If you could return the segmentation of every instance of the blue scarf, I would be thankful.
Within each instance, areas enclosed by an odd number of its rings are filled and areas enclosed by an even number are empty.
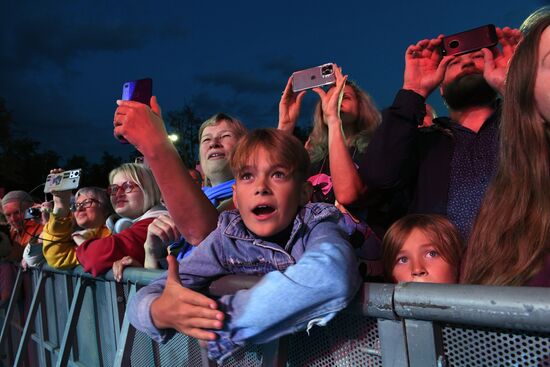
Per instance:
[[[213,187],[203,187],[202,189],[204,193],[213,205],[217,207],[220,203],[222,201],[231,197],[232,197],[233,191],[232,187],[235,182],[233,178],[232,180],[227,181]],[[182,236],[179,241],[174,243],[169,246],[172,247],[180,247],[183,243],[183,247],[180,251],[177,257],[178,261],[180,261],[185,257],[190,254],[194,247],[185,241],[185,240]]]
[[[227,181],[213,187],[203,187],[202,189],[204,193],[214,206],[219,206],[220,202],[226,199],[231,197],[233,193],[232,185],[236,182],[233,178],[232,180]]]

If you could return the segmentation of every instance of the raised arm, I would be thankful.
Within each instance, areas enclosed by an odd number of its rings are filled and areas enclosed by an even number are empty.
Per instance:
[[[188,172],[176,149],[169,139],[161,115],[160,107],[157,102],[156,97],[152,96],[151,101],[151,108],[144,104],[132,101],[117,101],[118,107],[115,112],[114,119],[114,134],[122,136],[136,147],[144,156],[154,175],[167,207],[179,230],[189,243],[197,245],[216,227],[218,212],[196,184]]]
[[[301,91],[295,94],[292,89],[292,77],[290,77],[284,90],[282,94],[281,99],[279,103],[279,116],[278,129],[285,131],[292,134],[296,125],[299,116],[301,104],[302,99],[306,91]]]
[[[405,56],[405,65],[403,89],[410,90],[415,92],[425,98],[429,96],[433,90],[439,86],[443,80],[446,68],[448,64],[453,58],[453,56],[447,56],[442,58],[439,51],[443,36],[441,34],[439,37],[431,40],[425,39],[420,41],[416,44],[408,47]]]
[[[347,75],[343,76],[340,68],[335,64],[336,86],[330,89],[326,92],[321,88],[315,88],[313,89],[320,97],[324,123],[328,126],[328,148],[331,177],[335,196],[337,201],[344,205],[351,205],[366,195],[367,187],[361,179],[350,154],[349,149],[346,143],[346,137],[343,131],[342,120],[340,116],[339,106],[343,96],[347,78]]]
[[[452,56],[441,58],[437,49],[441,43],[442,35],[437,38],[430,40],[426,39],[408,47],[405,54],[405,64],[404,81],[402,89],[398,92],[392,105],[383,111],[381,124],[375,133],[367,148],[366,156],[360,166],[360,173],[370,190],[387,189],[392,189],[408,179],[409,173],[416,172],[415,165],[415,142],[417,138],[418,131],[417,127],[422,124],[426,112],[425,101],[432,91],[442,82],[447,65],[453,58]]]
[[[42,235],[43,241],[43,253],[46,260],[49,265],[55,268],[69,268],[79,265],[76,255],[76,245],[71,236],[73,229],[73,218],[70,211],[70,199],[72,194],[70,190],[64,191],[56,191],[52,192],[54,205],[50,216],[44,227]],[[49,173],[61,173],[64,169],[52,169]]]

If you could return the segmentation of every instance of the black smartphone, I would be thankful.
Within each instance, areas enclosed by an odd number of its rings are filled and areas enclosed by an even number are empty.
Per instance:
[[[127,100],[139,102],[150,106],[150,100],[152,96],[152,78],[145,78],[137,80],[125,82],[122,89],[122,100]],[[116,137],[122,144],[126,144],[129,142],[121,136]]]
[[[322,65],[303,70],[297,71],[292,74],[292,88],[294,92],[310,89],[326,85],[334,84],[336,82],[336,78],[334,72],[334,65],[331,63],[327,63]]]
[[[477,51],[483,48],[490,48],[496,46],[498,42],[495,25],[491,24],[479,27],[452,35],[444,37],[443,39],[441,51],[443,56],[460,55]]]

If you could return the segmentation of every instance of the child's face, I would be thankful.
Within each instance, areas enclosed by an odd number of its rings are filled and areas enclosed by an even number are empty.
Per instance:
[[[289,169],[271,161],[269,153],[261,147],[252,154],[247,166],[235,177],[236,181],[233,194],[234,204],[238,208],[244,223],[249,230],[261,237],[267,237],[277,234],[289,226],[296,216],[299,206],[305,203],[307,195],[305,182],[300,182]]]
[[[420,282],[443,283],[457,283],[457,274],[450,264],[445,261],[437,249],[437,246],[428,239],[424,232],[418,229],[413,229],[403,245],[396,258],[392,273],[395,282]]]

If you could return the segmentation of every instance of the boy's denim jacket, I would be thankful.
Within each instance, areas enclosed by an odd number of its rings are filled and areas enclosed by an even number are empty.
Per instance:
[[[295,218],[290,237],[284,249],[278,245],[259,238],[246,228],[237,210],[227,211],[220,214],[217,228],[187,257],[179,265],[179,275],[184,286],[196,290],[204,289],[212,281],[220,276],[232,274],[266,275],[251,289],[239,291],[233,295],[227,295],[218,300],[220,308],[226,315],[223,330],[212,330],[218,334],[217,340],[208,342],[209,357],[221,362],[246,343],[265,343],[287,334],[310,327],[315,324],[324,325],[351,301],[361,283],[358,273],[356,256],[352,247],[347,240],[349,233],[342,216],[338,209],[332,205],[323,203],[310,203],[303,207]],[[165,276],[142,288],[130,301],[128,315],[133,326],[146,333],[157,342],[164,342],[174,335],[175,330],[160,330],[155,327],[150,316],[150,304],[161,295],[166,280]]]

